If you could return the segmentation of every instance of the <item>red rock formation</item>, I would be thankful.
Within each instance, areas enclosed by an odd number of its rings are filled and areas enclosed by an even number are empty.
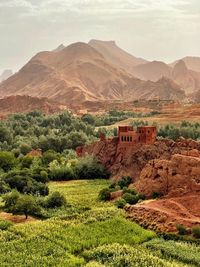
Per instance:
[[[138,222],[144,226],[148,227],[151,229],[163,232],[176,232],[176,224],[182,224],[185,226],[190,228],[194,226],[200,225],[200,157],[198,157],[198,150],[192,150],[187,153],[188,155],[173,155],[171,160],[162,160],[158,159],[150,161],[144,168],[141,173],[139,180],[133,184],[134,188],[148,197],[152,196],[153,192],[156,192],[164,197],[158,200],[143,202],[134,206],[127,206],[126,209],[131,219]],[[194,157],[189,156],[194,154]],[[186,154],[186,151],[182,152]]]
[[[129,218],[150,229],[161,232],[177,232],[176,225],[180,224],[190,229],[195,226],[200,226],[200,194],[191,194],[185,196],[156,200],[149,202],[145,202],[135,205],[128,205],[125,207]]]
[[[177,154],[182,152],[180,151],[189,151],[195,149],[200,152],[200,143],[190,139],[182,139],[175,142],[171,140],[165,140],[157,141],[153,144],[137,144],[133,146],[128,146],[124,149],[118,145],[118,137],[113,139],[108,139],[100,141],[84,146],[82,151],[82,155],[87,154],[93,154],[103,164],[110,170],[114,179],[120,179],[124,175],[130,175],[134,180],[138,180],[139,177],[142,170],[149,161],[155,159],[162,159],[169,160],[173,154]],[[192,153],[191,151],[187,153]]]
[[[40,149],[36,149],[31,151],[26,155],[29,156],[35,157],[42,156],[42,150]]]
[[[200,158],[182,155],[173,155],[171,160],[162,160],[158,159],[150,161],[144,168],[141,173],[139,180],[133,186],[140,192],[144,194],[149,197],[152,196],[153,192],[157,192],[159,195],[166,196],[180,196],[187,193],[191,193],[200,192]]]

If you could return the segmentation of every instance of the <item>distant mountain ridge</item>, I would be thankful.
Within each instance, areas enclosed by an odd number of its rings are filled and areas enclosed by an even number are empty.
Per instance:
[[[56,50],[40,52],[36,55],[17,73],[0,85],[0,98],[15,95],[25,95],[40,98],[47,98],[65,105],[70,105],[71,103],[78,104],[88,101],[116,100],[129,101],[139,99],[154,99],[175,100],[180,101],[185,98],[185,93],[180,86],[170,79],[172,77],[162,77],[168,76],[168,68],[171,73],[171,67],[161,62],[148,62],[143,59],[135,57],[126,52],[117,46],[114,41],[106,41],[91,40],[88,44],[81,42],[75,43],[68,46],[60,45]],[[143,66],[148,75],[148,69],[151,68],[151,75],[157,74],[153,77],[153,81],[148,78],[145,82],[145,74],[143,80],[139,79],[137,76],[133,75],[135,69],[140,69],[140,74],[144,75]]]
[[[115,41],[106,41],[94,40],[89,41],[89,43],[87,43],[98,51],[112,64],[132,74],[133,74],[133,68],[138,65],[141,64],[147,63],[147,60],[140,58],[134,56],[128,53],[120,48],[116,45]]]

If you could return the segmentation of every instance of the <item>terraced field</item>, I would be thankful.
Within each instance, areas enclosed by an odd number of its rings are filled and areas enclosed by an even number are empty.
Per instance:
[[[200,248],[195,245],[189,245],[181,242],[167,241],[158,238],[154,232],[143,229],[138,225],[127,220],[124,213],[116,208],[113,203],[103,203],[98,201],[98,192],[103,188],[109,185],[110,182],[105,180],[85,180],[81,181],[75,181],[55,183],[49,183],[50,191],[60,191],[65,195],[68,203],[66,207],[50,212],[50,219],[33,221],[25,224],[21,223],[12,226],[7,230],[0,230],[0,266],[64,266],[71,267],[75,266],[100,267],[106,266],[117,267],[135,267],[183,266],[200,266],[199,260]]]

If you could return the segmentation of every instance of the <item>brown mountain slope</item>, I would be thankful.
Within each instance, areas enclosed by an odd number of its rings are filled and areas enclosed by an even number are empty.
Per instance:
[[[180,59],[184,61],[188,69],[198,72],[200,72],[200,57],[193,57],[190,56],[186,57],[182,58],[184,59]],[[174,67],[179,60],[175,61],[170,65]]]
[[[12,95],[28,95],[34,97],[44,97],[55,100],[63,104],[78,104],[88,100],[92,101],[103,100],[130,100],[140,98],[150,98],[172,99],[176,98],[180,99],[184,97],[184,94],[177,85],[173,84],[170,80],[161,80],[157,83],[141,81],[133,76],[109,63],[106,58],[95,49],[89,45],[84,43],[75,43],[59,51],[43,52],[39,53],[35,56],[17,73],[0,85],[0,97]]]
[[[200,89],[200,72],[196,72],[192,70],[188,69],[184,61],[180,60],[175,64],[173,68],[163,62],[155,61],[144,64],[139,65],[134,68],[134,75],[139,78],[143,80],[157,81],[159,79],[163,76],[167,77],[171,79],[179,85],[187,94],[191,93]]]
[[[156,81],[163,77],[163,76],[168,77],[172,76],[171,75],[171,69],[168,65],[163,62],[159,61],[153,61],[145,64],[139,65],[134,68],[134,75],[139,78],[143,80],[147,80]]]
[[[0,100],[0,115],[5,115],[13,113],[28,112],[35,110],[40,110],[45,112],[46,113],[53,113],[58,111],[62,109],[60,107],[58,104],[48,100],[44,98],[39,99],[41,98],[26,96],[9,96]]]
[[[102,54],[107,60],[107,61],[116,66],[119,68],[123,69],[128,72],[133,74],[133,68],[137,65],[146,63],[147,61],[141,58],[138,58],[128,53],[120,48],[116,45],[115,41],[105,41],[95,40],[91,40],[88,44],[94,48]]]
[[[135,93],[134,95],[135,99],[145,99],[149,100],[154,99],[167,100],[171,100],[180,101],[184,99],[185,95],[184,91],[174,82],[166,77],[162,77],[161,79],[156,82],[149,81],[145,81],[141,82],[139,86],[136,88]]]
[[[181,60],[177,62],[173,69],[171,78],[184,89],[187,94],[195,91],[200,90],[200,71],[199,73],[188,69],[184,61],[182,60]]]

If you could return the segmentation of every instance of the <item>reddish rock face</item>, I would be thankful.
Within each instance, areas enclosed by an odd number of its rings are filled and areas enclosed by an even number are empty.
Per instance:
[[[150,160],[158,159],[165,160],[170,160],[171,156],[175,154],[180,154],[181,152],[189,154],[198,155],[200,148],[200,143],[193,140],[187,139],[182,139],[175,142],[171,140],[165,140],[157,141],[152,144],[136,144],[133,146],[129,146],[124,149],[124,147],[118,145],[118,138],[109,139],[101,140],[97,142],[84,146],[82,149],[81,155],[83,156],[88,154],[93,155],[103,164],[107,167],[112,174],[113,180],[118,180],[124,175],[128,175],[132,177],[134,181],[138,180],[140,176],[142,170]]]
[[[190,229],[195,226],[200,226],[200,193],[195,193],[197,194],[193,194],[185,195],[180,197],[166,198],[156,200],[148,202],[144,202],[136,205],[127,205],[125,208],[128,214],[129,218],[133,220],[150,229],[160,232],[177,232],[176,225],[179,224],[183,225],[187,228]]]
[[[142,171],[139,179],[134,185],[138,191],[144,194],[149,198],[155,192],[163,196],[179,196],[188,193],[200,192],[200,158],[188,156],[178,154],[172,156],[171,160],[162,160],[158,159],[150,161],[144,168]]]
[[[35,157],[42,156],[42,150],[40,149],[35,149],[37,150],[33,150],[28,153],[27,156],[31,156]]]

